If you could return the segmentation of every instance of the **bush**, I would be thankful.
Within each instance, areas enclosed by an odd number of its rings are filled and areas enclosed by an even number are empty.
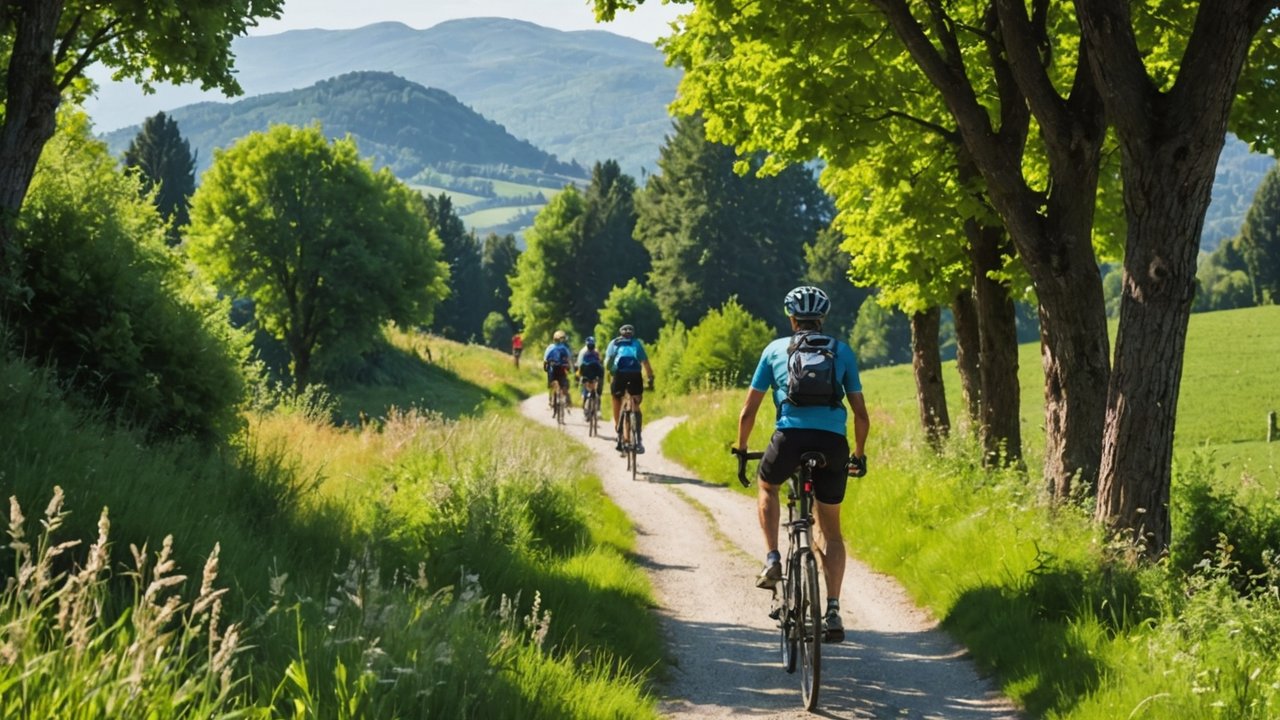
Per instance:
[[[681,378],[681,364],[688,340],[688,331],[683,322],[677,320],[662,328],[650,356],[655,375],[662,380],[659,389],[665,393],[680,394],[688,390],[687,384]]]
[[[20,279],[28,299],[9,310],[16,341],[30,359],[50,365],[94,404],[102,403],[152,436],[192,436],[209,438],[230,432],[238,422],[237,407],[245,391],[239,363],[246,349],[244,339],[226,324],[227,308],[198,290],[165,244],[165,224],[135,179],[121,174],[103,144],[92,139],[84,116],[63,115],[63,128],[46,147],[19,219],[17,237],[24,256]]]
[[[633,278],[623,287],[614,287],[599,312],[599,322],[594,331],[598,341],[603,345],[616,336],[620,327],[626,323],[635,326],[636,336],[646,343],[652,343],[657,337],[662,324],[661,312],[651,292]]]
[[[688,332],[685,348],[679,359],[677,376],[672,384],[685,389],[705,384],[720,387],[742,386],[748,382],[763,349],[774,337],[766,322],[753,316],[739,305],[735,297],[726,302],[722,308],[709,311],[697,325]]]
[[[508,350],[510,341],[513,335],[513,329],[504,314],[494,311],[488,314],[483,321],[482,329],[485,345],[501,350]]]

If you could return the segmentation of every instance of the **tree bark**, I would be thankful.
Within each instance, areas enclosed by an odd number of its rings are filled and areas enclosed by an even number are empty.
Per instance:
[[[940,450],[943,442],[949,434],[950,422],[941,370],[941,362],[938,339],[940,320],[940,308],[934,307],[926,311],[914,313],[910,320],[912,335],[913,371],[916,384],[921,424],[929,444],[935,451]]]
[[[56,111],[62,97],[55,78],[55,68],[52,53],[63,6],[62,0],[19,0],[8,10],[16,19],[12,50],[7,71],[4,120],[0,130],[0,270],[15,256],[14,237],[16,219],[31,183],[42,149],[56,129]]]
[[[1114,370],[1109,388],[1096,518],[1133,543],[1149,558],[1165,553],[1171,541],[1169,506],[1173,441],[1188,320],[1194,295],[1198,243],[1240,73],[1254,35],[1276,5],[1275,0],[1228,0],[1201,4],[1174,86],[1162,92],[1148,76],[1126,9],[1105,0],[1075,0],[1082,31],[1091,51],[1091,66],[1104,93],[1121,145],[1127,230],[1124,281]]]
[[[969,428],[975,437],[981,437],[982,429],[981,404],[982,392],[982,383],[980,375],[981,345],[979,323],[973,290],[966,288],[956,294],[951,303],[956,335],[956,360]]]
[[[1003,268],[1003,256],[1013,253],[1003,228],[971,220],[966,222],[980,340],[981,358],[979,369],[982,393],[980,432],[984,467],[990,468],[1020,463],[1022,456],[1020,425],[1020,394],[1018,348],[1015,307],[1006,287],[992,278],[990,274]]]

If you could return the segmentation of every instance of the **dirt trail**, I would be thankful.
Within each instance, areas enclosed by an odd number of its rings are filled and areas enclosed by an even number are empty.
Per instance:
[[[767,616],[769,595],[752,584],[763,548],[753,499],[701,481],[658,452],[663,437],[679,420],[667,418],[648,424],[643,435],[648,453],[639,458],[640,477],[633,482],[622,458],[613,450],[614,436],[607,419],[598,438],[590,438],[579,411],[573,410],[563,430],[595,451],[596,470],[610,496],[631,518],[637,529],[636,556],[650,574],[659,606],[658,611],[673,659],[660,706],[664,715],[674,718],[812,718],[800,707],[799,676],[788,674],[779,665],[776,626]],[[893,579],[873,572],[850,557],[841,600],[847,635],[845,643],[823,645],[819,715],[836,718],[864,718],[990,720],[1020,718],[1013,705],[976,673],[963,648],[938,629],[935,622],[911,602]],[[554,426],[543,395],[524,402],[521,410],[530,419]]]

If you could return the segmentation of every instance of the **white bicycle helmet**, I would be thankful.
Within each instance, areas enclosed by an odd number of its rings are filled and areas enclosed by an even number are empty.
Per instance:
[[[820,319],[826,316],[830,308],[830,300],[827,294],[819,288],[811,286],[800,286],[787,293],[784,300],[784,309],[787,316],[802,319]]]

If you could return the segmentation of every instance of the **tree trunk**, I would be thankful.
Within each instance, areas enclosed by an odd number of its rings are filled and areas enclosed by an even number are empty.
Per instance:
[[[981,404],[982,393],[980,372],[981,354],[981,344],[979,323],[973,290],[966,287],[953,298],[952,307],[956,336],[956,363],[961,385],[969,428],[975,437],[981,437],[982,429]]]
[[[992,278],[991,274],[1002,269],[1004,256],[1013,252],[1003,228],[971,221],[966,222],[981,347],[980,378],[982,389],[980,436],[984,452],[983,464],[988,468],[1020,463],[1022,456],[1020,425],[1020,394],[1018,348],[1015,307],[1006,287]]]
[[[911,316],[913,366],[921,423],[927,439],[935,451],[939,450],[949,433],[950,424],[942,376],[938,337],[940,320],[940,308],[934,307],[926,311],[915,313]]]
[[[24,201],[45,143],[52,137],[56,127],[56,113],[61,97],[56,81],[52,52],[63,5],[62,0],[22,0],[7,12],[16,17],[16,29],[7,71],[4,120],[0,130],[0,269],[14,257],[13,236],[17,215]]]
[[[1106,426],[1096,517],[1118,534],[1132,540],[1148,558],[1165,553],[1172,537],[1169,510],[1173,440],[1188,320],[1194,295],[1197,249],[1239,76],[1253,38],[1275,7],[1274,0],[1224,0],[1200,5],[1173,87],[1163,92],[1151,79],[1143,62],[1126,8],[1104,0],[1076,0],[1082,33],[1091,53],[1091,66],[1105,95],[1121,146],[1127,228],[1124,289],[1121,300],[1115,367],[1109,388]]]

